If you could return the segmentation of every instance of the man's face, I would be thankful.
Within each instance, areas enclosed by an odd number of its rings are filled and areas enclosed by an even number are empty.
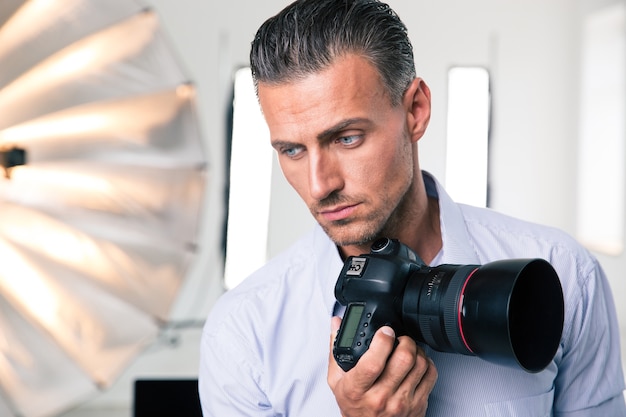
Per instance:
[[[392,236],[401,226],[402,214],[396,210],[412,185],[416,161],[411,138],[407,129],[407,110],[404,104],[392,106],[379,75],[370,63],[359,56],[349,55],[340,59],[323,71],[292,82],[275,85],[260,83],[258,89],[260,104],[269,127],[272,144],[278,154],[278,158],[285,177],[304,201],[317,221],[338,246],[363,245],[382,234]]]

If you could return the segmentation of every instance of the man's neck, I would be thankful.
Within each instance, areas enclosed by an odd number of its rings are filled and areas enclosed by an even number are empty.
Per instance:
[[[408,246],[428,265],[435,258],[442,248],[442,239],[440,223],[440,214],[438,196],[434,195],[427,195],[424,179],[420,173],[416,179],[414,186],[408,199],[402,202],[396,217],[391,220],[385,230],[383,230],[380,237],[394,238]],[[369,253],[371,242],[367,245],[342,247],[338,248],[343,260],[349,256],[357,256],[365,253]]]

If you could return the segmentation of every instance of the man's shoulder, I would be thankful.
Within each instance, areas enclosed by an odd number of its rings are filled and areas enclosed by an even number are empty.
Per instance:
[[[552,262],[558,258],[562,261],[566,258],[573,262],[579,263],[593,263],[596,259],[577,240],[568,233],[556,227],[545,225],[504,214],[494,210],[463,205],[459,205],[461,209],[468,232],[479,255],[488,254],[489,257],[503,258],[524,257],[540,257]]]
[[[308,272],[314,248],[314,238],[313,233],[308,233],[294,243],[272,258],[265,264],[251,274],[235,287],[227,291],[220,296],[211,310],[207,321],[222,321],[234,316],[256,316],[264,314],[263,310],[284,303],[286,297],[290,295],[297,297],[299,292],[307,292],[306,288],[298,288],[312,285],[312,280],[305,276]]]

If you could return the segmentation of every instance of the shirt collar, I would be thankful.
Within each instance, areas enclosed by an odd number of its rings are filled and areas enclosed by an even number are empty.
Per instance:
[[[434,196],[438,197],[440,216],[440,225],[443,245],[440,258],[441,263],[452,264],[479,264],[479,258],[472,244],[466,225],[464,216],[462,210],[462,206],[454,202],[434,176],[423,170],[423,175],[428,195],[432,197],[433,193],[432,188],[434,188]]]

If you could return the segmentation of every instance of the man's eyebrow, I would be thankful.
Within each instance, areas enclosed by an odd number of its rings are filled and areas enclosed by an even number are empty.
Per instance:
[[[275,141],[271,141],[271,146],[275,149],[279,150],[277,149],[293,148],[301,145],[298,144],[293,142],[281,140],[273,140]]]
[[[361,118],[352,118],[346,119],[341,121],[335,125],[325,130],[319,134],[317,136],[318,141],[322,142],[336,135],[350,126],[354,124],[363,122],[367,122],[367,119]]]
[[[364,118],[349,118],[341,121],[335,125],[325,130],[317,135],[318,142],[323,142],[328,140],[352,125],[357,123],[368,122],[368,120]],[[271,146],[276,149],[287,148],[294,148],[302,145],[298,143],[285,140],[276,139],[276,140],[271,141]]]

